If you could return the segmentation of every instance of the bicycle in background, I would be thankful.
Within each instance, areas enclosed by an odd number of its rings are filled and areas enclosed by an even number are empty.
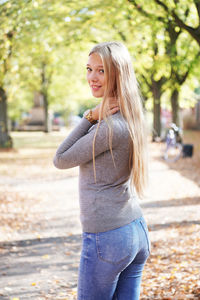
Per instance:
[[[166,148],[164,154],[164,159],[169,162],[174,162],[178,160],[179,158],[183,156],[183,149],[182,134],[182,130],[174,123],[173,122],[167,132],[165,142],[166,140]]]

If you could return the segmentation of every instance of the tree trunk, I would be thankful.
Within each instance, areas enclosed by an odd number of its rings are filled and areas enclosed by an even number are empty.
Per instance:
[[[11,148],[12,146],[12,140],[8,133],[7,116],[7,98],[5,90],[1,87],[0,88],[0,148]]]
[[[160,83],[155,81],[156,80],[152,80],[152,84],[153,100],[153,126],[152,141],[155,141],[156,137],[160,137],[161,133],[161,125],[160,114],[161,104],[160,100],[161,94]]]
[[[44,104],[45,120],[44,132],[49,133],[47,132],[51,132],[52,128],[51,127],[51,121],[49,117],[48,105],[48,101],[47,96],[44,92],[43,94]]]
[[[52,130],[51,125],[51,121],[49,117],[48,104],[48,92],[47,94],[48,88],[48,81],[46,75],[46,63],[43,62],[42,64],[41,73],[41,84],[42,88],[41,89],[41,93],[43,96],[44,103],[45,121],[44,132],[50,132]]]
[[[153,116],[153,140],[154,142],[156,137],[160,137],[161,131],[160,113],[160,99],[158,99],[154,98],[153,101],[153,106],[154,104],[153,111],[154,115]]]
[[[171,98],[172,115],[172,122],[176,124],[178,127],[179,125],[179,114],[178,116],[179,110],[179,105],[178,101],[179,91],[176,89],[172,91]]]

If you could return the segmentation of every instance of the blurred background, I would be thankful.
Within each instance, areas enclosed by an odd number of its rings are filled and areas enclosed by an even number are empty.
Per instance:
[[[187,130],[194,129],[200,129],[200,92],[199,71],[200,35],[198,30],[199,22],[199,4],[197,0],[183,1],[123,1],[78,1],[37,1],[33,0],[15,1],[0,0],[0,7],[1,18],[0,37],[1,41],[0,53],[0,147],[10,147],[12,142],[8,136],[8,131],[41,131],[48,132],[59,129],[76,121],[86,109],[95,105],[97,100],[92,99],[85,77],[86,71],[85,66],[89,50],[95,44],[103,41],[116,40],[122,41],[128,48],[132,56],[133,63],[144,99],[144,104],[149,125],[149,132],[155,137],[161,137],[165,128],[171,121]]]
[[[0,299],[75,299],[78,262],[80,250],[80,230],[77,187],[78,169],[58,170],[52,165],[52,159],[59,144],[79,121],[84,111],[97,105],[99,100],[92,98],[86,79],[86,65],[89,51],[97,43],[113,40],[122,41],[129,50],[144,101],[145,114],[148,126],[149,139],[150,185],[146,199],[142,204],[149,226],[152,242],[152,254],[145,274],[141,299],[200,299],[199,264],[199,236],[200,222],[198,213],[200,205],[200,2],[196,0],[82,0],[78,1],[58,0],[0,0],[0,214],[0,253],[2,253],[0,295]],[[175,152],[170,157],[168,150],[172,148]]]

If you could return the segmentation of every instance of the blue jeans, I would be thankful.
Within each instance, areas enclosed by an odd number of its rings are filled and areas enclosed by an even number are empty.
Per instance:
[[[145,263],[150,254],[150,243],[147,225],[143,217],[140,217],[129,224],[113,230],[97,233],[83,233],[82,248],[79,271],[78,290],[78,300],[135,300],[139,299],[140,293],[140,288],[142,273]]]

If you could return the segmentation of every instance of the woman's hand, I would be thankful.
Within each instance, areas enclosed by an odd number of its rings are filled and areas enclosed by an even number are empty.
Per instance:
[[[117,100],[114,98],[109,98],[109,108],[107,112],[109,116],[110,115],[111,115],[117,112],[118,110],[119,112],[119,106]],[[92,117],[94,120],[98,120],[99,118],[100,109],[102,104],[102,101],[101,103],[97,105],[93,110],[92,108]]]

